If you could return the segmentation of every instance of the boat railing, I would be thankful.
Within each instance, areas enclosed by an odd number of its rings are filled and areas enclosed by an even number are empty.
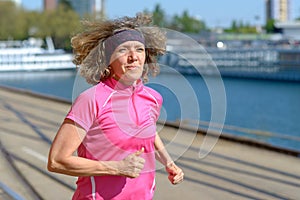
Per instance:
[[[193,65],[196,67],[200,67],[205,68],[213,66],[221,67],[237,67],[241,68],[246,67],[276,67],[280,66],[283,67],[289,65],[300,68],[300,49],[289,50],[281,49],[231,49],[221,50],[216,48],[212,49],[206,49],[206,51],[189,49],[190,50],[180,49],[167,52],[167,54],[160,58],[161,63],[171,66],[176,66],[187,67]]]

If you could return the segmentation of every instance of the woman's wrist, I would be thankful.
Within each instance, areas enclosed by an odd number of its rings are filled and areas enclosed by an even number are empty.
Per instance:
[[[168,168],[169,168],[175,165],[174,161],[172,160],[167,162],[166,163],[165,167]]]
[[[120,165],[120,161],[100,161],[99,163],[99,167],[100,175],[121,175]]]

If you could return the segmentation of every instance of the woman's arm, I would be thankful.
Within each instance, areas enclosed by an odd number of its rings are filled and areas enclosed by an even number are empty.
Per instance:
[[[158,133],[156,133],[155,143],[156,153],[156,159],[164,165],[169,175],[168,177],[171,183],[173,184],[177,184],[183,181],[184,175],[182,169],[177,166],[172,159],[165,148],[165,147]]]
[[[116,175],[125,176],[133,178],[139,176],[141,171],[144,166],[144,159],[139,156],[143,151],[143,149],[130,155],[124,159],[120,161],[100,161],[92,160],[80,157],[74,155],[74,153],[77,149],[81,143],[86,133],[84,129],[76,125],[72,120],[66,119],[61,126],[53,142],[49,153],[48,162],[48,171],[55,172],[75,176],[91,176],[112,175]]]

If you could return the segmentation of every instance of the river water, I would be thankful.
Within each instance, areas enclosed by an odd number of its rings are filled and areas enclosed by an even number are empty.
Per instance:
[[[198,75],[182,75],[175,73],[162,73],[155,78],[151,78],[147,84],[161,93],[164,99],[160,120],[175,121],[179,121],[191,125],[195,125],[206,126],[210,121],[217,125],[223,125],[223,131],[231,134],[248,137],[255,139],[277,146],[300,151],[300,82],[275,81],[265,80],[235,78],[205,77]],[[89,87],[78,75],[76,71],[68,71],[20,72],[0,73],[0,84],[2,85],[24,89],[69,100],[71,101],[83,90]]]

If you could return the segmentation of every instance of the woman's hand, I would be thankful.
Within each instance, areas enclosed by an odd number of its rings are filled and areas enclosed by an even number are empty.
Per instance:
[[[171,183],[174,184],[174,185],[182,182],[184,178],[184,174],[181,168],[179,168],[175,163],[171,163],[166,166],[166,171],[167,171],[169,175],[168,178]]]
[[[125,176],[131,178],[135,178],[139,176],[140,174],[140,173],[144,167],[145,162],[144,158],[140,157],[140,155],[144,152],[144,148],[142,148],[142,149],[134,153],[129,155],[121,161],[120,160],[119,167],[118,167],[120,175]]]

